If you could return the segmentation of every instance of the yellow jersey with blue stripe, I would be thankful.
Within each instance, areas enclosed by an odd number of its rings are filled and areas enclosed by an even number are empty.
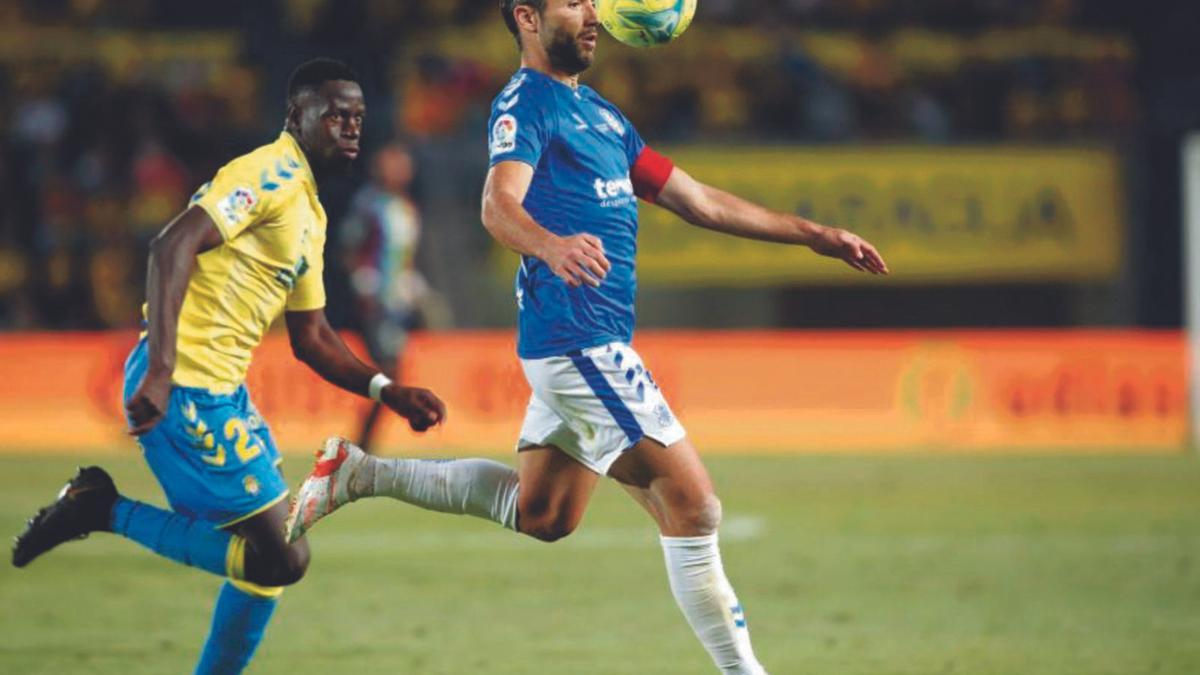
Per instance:
[[[285,130],[277,140],[229,162],[191,198],[191,204],[206,210],[224,239],[223,244],[198,256],[195,270],[189,282],[179,318],[176,365],[172,381],[179,386],[203,388],[218,394],[233,393],[245,378],[253,350],[283,311],[308,311],[324,307],[326,300],[322,277],[327,218],[318,198],[315,180],[305,156],[295,139]]]

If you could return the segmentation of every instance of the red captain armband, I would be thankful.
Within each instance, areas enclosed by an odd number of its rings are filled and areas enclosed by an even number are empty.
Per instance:
[[[634,190],[636,196],[653,204],[668,180],[674,168],[673,162],[667,157],[655,151],[650,146],[645,146],[639,155],[630,172]]]

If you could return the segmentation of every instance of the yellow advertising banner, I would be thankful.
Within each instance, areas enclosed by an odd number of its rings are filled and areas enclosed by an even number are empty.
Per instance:
[[[1014,452],[1180,452],[1186,445],[1188,425],[1185,344],[1179,331],[994,331],[644,332],[635,344],[697,447],[708,453],[888,452],[931,451]],[[0,337],[0,437],[6,439],[0,452],[134,452],[137,446],[126,435],[120,402],[123,359],[137,337],[130,334],[19,334]],[[448,403],[448,423],[421,436],[392,414],[383,417],[381,445],[389,451],[415,455],[512,452],[530,394],[516,357],[511,331],[422,334],[414,337],[405,358],[404,380],[432,389]],[[285,335],[273,334],[257,350],[247,383],[250,393],[283,449],[312,451],[328,435],[354,435],[369,402],[330,386],[293,358]]]
[[[1111,280],[1120,270],[1125,224],[1123,191],[1117,156],[1112,150],[1095,148],[953,147],[794,148],[782,147],[686,147],[667,149],[675,163],[700,180],[772,208],[852,230],[878,245],[894,273],[887,283],[1055,282]],[[797,282],[831,284],[879,282],[807,251],[729,237],[690,226],[663,208],[642,204],[639,237],[639,281],[646,285],[760,285]]]

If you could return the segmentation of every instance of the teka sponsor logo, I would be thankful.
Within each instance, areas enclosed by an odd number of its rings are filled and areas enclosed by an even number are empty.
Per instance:
[[[627,174],[625,177],[613,180],[606,180],[602,178],[596,178],[593,183],[597,197],[603,201],[614,200],[622,198],[631,198],[634,194],[634,189],[630,178]]]

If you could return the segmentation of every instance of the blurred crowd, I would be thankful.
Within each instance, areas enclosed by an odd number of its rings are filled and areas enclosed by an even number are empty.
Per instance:
[[[1127,135],[1137,118],[1133,44],[1103,7],[1118,2],[1062,0],[777,0],[703,0],[690,33],[667,49],[635,50],[610,42],[603,47],[588,81],[625,110],[648,138],[686,141],[716,137],[816,142],[845,142],[871,140],[930,142],[1104,138]],[[466,2],[452,30],[418,32],[404,41],[416,58],[402,67],[404,119],[409,129],[422,133],[452,133],[478,121],[474,106],[486,108],[500,78],[506,78],[512,63],[510,38],[496,26],[493,3]]]
[[[0,0],[0,252],[0,328],[42,327],[76,329],[132,325],[138,318],[147,242],[185,203],[188,195],[228,159],[272,138],[282,124],[283,83],[290,68],[309,55],[345,58],[362,73],[369,101],[368,148],[401,138],[417,150],[430,139],[483,136],[489,102],[516,65],[515,49],[497,16],[494,0],[210,0],[197,4],[148,0]],[[688,34],[669,48],[636,51],[608,40],[588,81],[627,112],[646,137],[656,141],[866,142],[1125,141],[1134,131],[1140,114],[1135,86],[1136,49],[1106,0],[700,0],[700,13]],[[353,181],[325,192],[334,242],[356,185]],[[331,285],[331,293],[348,292],[349,282]]]

